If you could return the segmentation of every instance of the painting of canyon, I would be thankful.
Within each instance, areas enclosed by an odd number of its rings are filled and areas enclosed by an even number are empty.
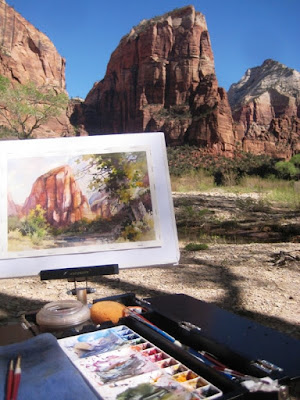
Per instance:
[[[153,245],[158,235],[155,221],[149,173],[147,151],[131,151],[99,154],[58,155],[39,157],[9,158],[7,170],[7,240],[8,252],[20,255],[30,251],[30,255],[39,255],[43,251],[49,254],[95,251],[130,248]]]

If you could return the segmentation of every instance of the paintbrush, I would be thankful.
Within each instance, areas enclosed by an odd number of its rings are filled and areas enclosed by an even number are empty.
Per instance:
[[[178,346],[183,348],[192,355],[197,358],[201,361],[206,365],[226,375],[231,379],[236,379],[244,377],[245,375],[237,371],[235,371],[229,368],[216,359],[215,357],[204,351],[197,351],[193,349],[188,346],[182,344],[176,339],[172,336],[161,329],[145,318],[141,315],[129,308],[126,308],[125,315],[139,321],[164,337],[171,342]],[[199,332],[202,329],[191,323],[185,321],[178,324],[189,331],[194,330]]]
[[[11,400],[11,396],[13,381],[13,374],[14,376],[13,367],[13,360],[10,360],[8,372],[7,377],[6,395],[6,400]]]
[[[182,347],[181,343],[172,336],[167,333],[142,316],[131,309],[127,307],[124,313],[125,315],[130,317],[142,323],[158,333],[165,338],[176,345]]]
[[[11,400],[16,400],[17,398],[18,392],[21,376],[21,356],[19,355],[17,359],[15,370],[14,372],[13,383],[12,391]]]
[[[210,354],[204,351],[197,351],[193,349],[188,346],[181,344],[178,340],[155,325],[144,317],[133,310],[127,307],[124,312],[125,316],[129,316],[145,325],[155,331],[168,340],[178,346],[183,348],[192,355],[197,358],[201,361],[206,365],[222,373],[231,379],[245,379],[249,378],[249,376],[229,368],[223,364]],[[179,323],[179,326],[188,330],[189,331],[194,330],[199,332],[202,329],[191,323],[185,321]]]

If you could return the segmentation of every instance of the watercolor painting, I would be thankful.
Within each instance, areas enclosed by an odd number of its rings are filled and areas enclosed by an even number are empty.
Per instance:
[[[7,241],[8,251],[17,253],[29,251],[35,252],[52,249],[54,254],[57,249],[72,251],[89,251],[121,246],[127,248],[155,241],[157,237],[149,173],[147,150],[122,152],[69,155],[59,155],[39,157],[9,158],[7,168]]]
[[[120,269],[153,266],[178,263],[180,255],[168,164],[165,138],[162,132],[49,138],[19,141],[15,140],[3,141],[0,148],[0,278],[32,276],[39,275],[41,271],[74,268],[100,267],[111,264],[118,265]]]

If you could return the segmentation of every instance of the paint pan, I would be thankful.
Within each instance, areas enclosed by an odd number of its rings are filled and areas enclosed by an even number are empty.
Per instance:
[[[172,395],[183,400],[217,399],[223,395],[221,390],[168,354],[126,326],[120,326],[58,340],[60,345],[90,384],[100,395],[105,400],[113,400],[117,399],[128,400],[133,397],[142,398],[140,397],[163,398]],[[78,347],[85,350],[85,353],[78,354]]]

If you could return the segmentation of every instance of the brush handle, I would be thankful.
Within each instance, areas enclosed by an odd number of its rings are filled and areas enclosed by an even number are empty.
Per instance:
[[[21,370],[20,372],[16,371],[14,375],[13,388],[12,393],[11,400],[16,400],[17,398],[18,392],[21,376]]]
[[[153,324],[145,318],[140,315],[129,309],[127,311],[128,315],[144,324],[164,337],[171,342],[179,346],[181,346],[181,343],[175,339],[175,338],[159,328],[155,325]]]
[[[11,400],[12,387],[13,383],[13,377],[14,373],[13,368],[13,360],[11,360],[9,366],[9,368],[7,376],[6,393],[6,400]]]
[[[18,392],[21,376],[21,374],[19,373],[14,375],[14,381],[12,393],[11,400],[16,400],[17,398]]]
[[[21,356],[19,355],[17,359],[15,370],[14,369],[13,386],[12,391],[11,400],[16,400],[17,398],[18,392],[21,376]]]

